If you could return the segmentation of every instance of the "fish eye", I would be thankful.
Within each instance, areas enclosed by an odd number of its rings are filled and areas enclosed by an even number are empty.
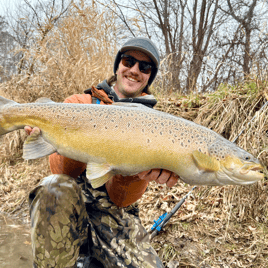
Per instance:
[[[246,160],[250,160],[250,157],[246,156],[245,159]]]

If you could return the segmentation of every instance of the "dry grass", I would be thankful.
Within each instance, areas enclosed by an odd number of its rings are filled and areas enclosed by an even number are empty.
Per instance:
[[[172,259],[179,260],[179,267],[268,267],[268,234],[267,221],[268,211],[267,206],[268,196],[267,179],[253,185],[247,186],[202,187],[195,191],[193,195],[172,219],[169,224],[159,236],[154,239],[154,245],[163,259],[167,263]],[[268,156],[268,137],[267,133],[268,127],[268,106],[260,112],[257,112],[267,100],[267,85],[258,81],[249,81],[248,83],[235,87],[223,86],[216,92],[207,95],[175,96],[161,99],[158,105],[158,109],[169,112],[196,122],[210,128],[226,137],[227,139],[234,140],[244,127],[247,127],[237,141],[238,145],[259,158],[265,165],[267,178]],[[179,187],[172,189],[162,188],[152,183],[140,202],[144,226],[152,226],[154,219],[173,208],[178,201],[192,188],[180,182]],[[255,115],[255,120],[248,124]]]
[[[75,93],[83,93],[84,90],[98,83],[112,75],[114,55],[117,52],[115,39],[116,33],[115,24],[113,14],[102,13],[94,6],[78,6],[74,4],[68,14],[68,16],[60,21],[58,26],[51,29],[49,33],[45,37],[40,33],[33,46],[28,49],[19,50],[24,56],[21,61],[24,63],[24,71],[0,87],[3,94],[8,94],[13,100],[23,102],[32,102],[41,97],[49,97],[55,101],[62,101],[67,97]],[[49,22],[43,27],[51,27]]]
[[[153,241],[153,245],[166,265],[170,260],[179,261],[179,266],[175,264],[171,267],[268,267],[267,203],[268,195],[267,181],[265,180],[249,186],[199,187],[191,196],[160,234]],[[40,97],[49,97],[56,101],[60,101],[74,93],[82,93],[84,89],[96,84],[109,76],[115,53],[115,42],[113,38],[116,34],[112,15],[101,13],[93,7],[73,6],[71,13],[56,27],[52,29],[44,40],[41,35],[38,42],[24,53],[24,59],[28,66],[22,74],[16,76],[8,82],[0,85],[0,94],[20,102],[31,102]],[[157,109],[183,117],[213,129],[232,141],[245,126],[245,130],[238,140],[238,145],[259,157],[266,167],[268,166],[268,123],[268,108],[258,114],[255,120],[248,126],[247,125],[266,100],[267,89],[265,81],[249,81],[248,83],[235,87],[224,85],[212,94],[183,96],[167,96],[154,92],[159,100]],[[21,217],[27,215],[27,194],[44,177],[50,173],[47,158],[26,162],[21,159],[21,149],[25,135],[22,130],[8,135],[1,138],[0,159],[0,210]],[[146,227],[152,226],[154,219],[172,208],[192,187],[180,182],[177,186],[170,189],[151,183],[140,201],[141,219]]]
[[[268,267],[268,247],[267,208],[268,190],[267,181],[265,180],[249,186],[201,187],[196,189],[179,211],[164,229],[152,242],[159,255],[168,267]],[[228,137],[235,137],[241,129],[254,115],[262,103],[266,101],[265,94],[265,89],[259,88],[254,92],[247,94],[244,88],[236,88],[236,99],[231,91],[222,98],[218,98],[226,89],[222,88],[213,94],[198,96],[163,98],[159,100],[158,109],[170,112],[198,122],[212,128]],[[25,162],[21,160],[21,146],[24,134],[23,133],[12,133],[4,137],[4,145],[2,151],[2,163],[0,167],[1,180],[0,184],[1,210],[16,215],[26,214],[27,195],[30,189],[38,183],[41,178],[49,174],[47,159]],[[157,217],[172,209],[175,205],[192,187],[181,182],[177,186],[170,189],[165,186],[160,186],[152,182],[140,201],[141,218],[145,227],[149,228]],[[267,138],[266,133],[268,109],[265,109],[239,138],[239,145],[260,156],[267,168]],[[177,261],[179,266],[171,265],[170,261]],[[231,126],[233,122],[240,125]]]

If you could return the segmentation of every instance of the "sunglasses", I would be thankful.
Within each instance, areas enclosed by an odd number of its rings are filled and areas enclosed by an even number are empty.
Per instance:
[[[149,74],[151,73],[154,66],[152,63],[144,61],[140,61],[129,55],[123,54],[122,53],[121,58],[122,64],[126,67],[130,68],[134,66],[136,63],[137,61],[139,64],[139,69],[142,73]]]

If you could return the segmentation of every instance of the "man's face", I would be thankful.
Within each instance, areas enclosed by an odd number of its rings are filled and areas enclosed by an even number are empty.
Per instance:
[[[151,73],[147,74],[140,71],[138,62],[134,63],[136,64],[130,68],[123,65],[121,60],[118,67],[116,74],[117,74],[117,81],[114,88],[115,91],[120,98],[124,98],[135,97],[140,96],[143,90],[146,86],[150,77]],[[150,58],[144,53],[139,51],[133,50],[129,51],[123,53],[129,55],[133,57],[138,60],[143,61],[152,62]]]

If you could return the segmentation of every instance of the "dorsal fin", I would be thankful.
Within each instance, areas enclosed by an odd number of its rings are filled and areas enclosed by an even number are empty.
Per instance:
[[[36,103],[56,103],[50,99],[46,97],[40,97],[42,98],[38,98],[35,102]]]
[[[112,105],[120,106],[129,107],[134,107],[144,109],[152,109],[144,105],[139,103],[125,102],[113,102]]]

